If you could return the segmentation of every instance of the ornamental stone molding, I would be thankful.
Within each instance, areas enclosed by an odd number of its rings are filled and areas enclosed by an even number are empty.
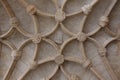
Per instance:
[[[0,80],[119,80],[120,78],[120,38],[120,15],[119,11],[120,5],[120,0],[0,0]]]

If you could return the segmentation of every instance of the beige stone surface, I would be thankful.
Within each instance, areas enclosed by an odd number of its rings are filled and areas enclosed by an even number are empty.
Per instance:
[[[120,44],[119,40],[120,36],[120,0],[0,0],[0,80],[120,80]]]

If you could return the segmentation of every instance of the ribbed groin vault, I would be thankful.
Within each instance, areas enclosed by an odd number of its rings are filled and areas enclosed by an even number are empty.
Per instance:
[[[0,0],[0,80],[120,80],[120,22],[120,0]]]

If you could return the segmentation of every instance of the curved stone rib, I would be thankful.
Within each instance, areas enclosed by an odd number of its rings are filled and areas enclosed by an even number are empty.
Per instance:
[[[101,45],[98,41],[94,39],[89,37],[90,40],[94,43],[97,48],[98,52],[101,57],[106,56],[106,50],[103,45]]]
[[[23,35],[27,37],[31,37],[33,35],[23,29],[20,25],[16,28],[22,35]]]
[[[6,38],[11,35],[12,35],[15,30],[15,29],[12,28],[14,27],[10,27],[10,29],[5,33],[1,35],[0,34],[0,38]]]
[[[49,57],[49,58],[44,59],[40,61],[38,61],[38,65],[39,65],[49,62],[54,61],[54,58]]]
[[[75,34],[70,31],[65,27],[63,23],[60,23],[62,30],[67,34],[71,36],[75,36]]]
[[[113,80],[118,80],[118,79],[115,74],[115,73],[110,64],[106,56],[103,56],[102,58],[103,60],[104,65],[105,63],[106,68],[110,75]],[[113,38],[112,40],[107,43],[104,47],[106,48],[112,41],[116,40],[116,38]],[[107,55],[107,52],[106,53]]]
[[[60,53],[62,53],[62,52],[68,43],[71,42],[71,41],[77,39],[74,37],[72,37],[70,38],[64,42],[61,46]]]
[[[65,58],[65,60],[67,60],[81,64],[83,64],[83,67],[88,68],[86,67],[90,67],[90,70],[99,78],[97,79],[104,80],[101,76],[94,68],[89,66],[91,63],[89,64],[87,60],[87,63],[82,61],[80,62],[79,58],[78,60],[74,60],[78,58],[74,58],[72,57],[70,58]]]
[[[15,45],[10,42],[11,41],[5,40],[0,40],[0,42],[1,42],[11,48],[11,50],[16,50],[16,49]]]
[[[87,38],[92,41],[95,45],[97,48],[101,47],[100,43],[96,40],[90,37]]]
[[[59,22],[57,22],[54,27],[51,31],[52,32],[49,32],[43,35],[43,37],[46,37],[54,33],[57,28],[58,28],[59,24]]]
[[[104,57],[102,58],[107,70],[109,73],[112,79],[113,80],[119,80],[116,76],[114,71],[111,66],[107,58],[108,57]]]
[[[98,43],[95,39],[89,38],[90,39],[95,43],[98,49],[100,49],[100,52],[99,53],[101,57],[105,67],[106,67],[107,72],[108,72],[113,80],[118,80],[111,66],[110,65],[110,64],[106,56],[106,52],[104,52],[104,47]],[[101,52],[101,50],[102,50],[102,51]],[[101,56],[102,55],[104,56]]]
[[[83,60],[82,62],[79,58],[73,57],[65,57],[65,60],[68,61],[77,63],[82,64]]]
[[[1,0],[1,2],[6,10],[8,14],[10,17],[10,18],[14,18],[15,17],[16,18],[14,13],[9,4],[7,1],[8,0]],[[13,28],[14,28],[12,25],[8,32],[1,36],[0,35],[1,39],[2,37],[6,37],[12,34],[14,30]],[[15,28],[19,30],[17,31],[19,31],[23,34],[25,34],[23,35],[29,34],[23,30],[24,29],[18,28],[18,24]]]
[[[88,59],[85,60],[85,58],[82,63],[83,68],[88,69],[92,66],[92,64],[90,60]]]
[[[116,36],[116,34],[107,27],[105,27],[105,32],[106,32],[111,36]]]
[[[7,71],[4,76],[3,80],[9,80],[10,76],[11,76],[15,66],[17,62],[13,60],[12,61],[12,62],[9,67]]]
[[[57,10],[59,8],[58,1],[59,0],[52,0],[52,1],[54,4]]]
[[[62,11],[63,10],[68,0],[65,0],[61,7]]]
[[[17,79],[19,80],[23,80],[27,74],[31,71],[36,69],[36,68],[42,64],[55,60],[52,58],[48,58],[41,61],[36,62],[38,63],[34,63],[29,66],[29,68],[27,68],[27,70]]]
[[[23,0],[18,0],[26,9],[26,10],[30,15],[34,15],[37,11],[37,10],[36,6],[29,4],[27,1]]]
[[[50,80],[57,72],[59,68],[59,66],[56,66],[56,67],[53,72],[52,74],[51,72],[50,76],[49,74],[47,78]]]
[[[118,80],[113,71],[106,57],[107,56],[102,56],[103,60],[106,60],[104,61],[103,61],[107,67],[106,67],[108,70],[113,80]],[[37,12],[36,8],[34,6],[30,6],[28,4],[29,3],[25,2],[25,0],[18,0],[21,1],[26,8],[29,6],[29,7],[28,11],[28,13],[30,9],[30,15],[32,10],[32,15],[36,12]],[[3,5],[6,9],[6,12],[7,10],[9,16],[12,17],[14,17],[14,12],[13,14],[11,7],[10,9],[6,7],[8,5],[9,7],[9,5],[6,0],[1,0],[3,4]],[[117,1],[118,0],[113,0],[113,2],[105,13],[105,17],[109,16],[108,15],[111,11],[111,10]],[[27,36],[31,37],[32,36],[25,31],[20,29],[21,28],[16,27],[16,29],[19,29],[17,30],[23,34],[23,35],[29,37]],[[101,80],[103,80],[103,78],[97,73],[95,69],[91,67],[90,70],[95,74],[96,74],[97,77]],[[62,47],[60,48],[62,48],[60,52],[61,54],[62,52],[62,51],[66,45],[67,44],[72,40],[75,38],[73,38],[68,40],[64,43],[63,43]],[[89,7],[92,7],[90,6],[86,6],[83,8],[83,12],[86,14],[88,14],[89,10],[90,12]],[[70,35],[72,34],[73,37],[74,35],[74,34],[68,30],[67,30],[66,26],[65,28],[63,24],[63,30]],[[96,44],[98,48],[103,48],[97,41],[91,38],[92,41]],[[54,17],[54,15],[48,14],[41,12],[42,13],[38,13],[43,16]],[[56,44],[55,44],[51,41],[46,39],[48,42],[49,43],[56,48],[57,51],[58,49],[58,48]],[[8,42],[7,41],[7,45],[13,50],[17,48],[13,47],[15,46],[13,45]],[[11,70],[7,72],[5,76],[7,76],[8,74],[8,77],[5,77],[6,79],[7,80],[8,78],[10,73],[11,75],[11,71],[13,67],[10,67],[12,68],[8,70]],[[25,44],[31,40],[26,40],[20,47],[19,49],[22,49]],[[6,35],[6,33],[3,35],[1,36],[7,36],[11,33],[13,29],[10,29],[7,33]],[[31,70],[26,70],[26,71],[23,75],[23,77],[18,79],[19,80],[23,80],[21,79],[25,77],[24,76]],[[98,0],[94,0],[96,1],[93,1],[93,3],[89,4],[93,6],[97,1],[98,3]],[[91,32],[92,35],[96,33],[98,30],[99,32],[99,27],[95,32]],[[110,33],[110,35],[114,35],[114,33],[112,33],[112,32],[108,30],[108,33]],[[65,0],[65,2],[62,7],[61,9],[63,9],[63,8],[65,4],[68,0]],[[37,53],[36,53],[38,46],[38,44],[35,52],[35,57]],[[53,31],[56,30],[57,27],[51,32],[51,33],[55,32]],[[14,62],[13,62],[11,66],[14,66]],[[56,6],[60,6],[56,3],[55,4]],[[36,27],[36,33],[38,29]],[[116,39],[117,38],[113,38],[112,40]],[[103,20],[103,24],[104,26],[104,22]],[[82,48],[83,49],[83,46],[81,46]],[[65,73],[64,69],[63,72]],[[3,41],[2,39],[1,43]],[[6,42],[3,43],[6,44]],[[106,44],[107,45],[110,43]],[[85,54],[84,57],[85,59]],[[102,25],[101,27],[103,27]],[[82,30],[81,28],[80,30]],[[85,51],[81,51],[83,52]]]
[[[79,45],[80,49],[83,59],[87,60],[85,59],[87,59],[87,55],[86,55],[84,46],[83,42],[79,42]]]
[[[59,49],[56,43],[53,41],[49,39],[44,38],[42,39],[52,45],[55,49],[57,52],[58,50],[57,54],[61,54],[59,53]]]
[[[13,59],[5,75],[3,79],[5,80],[9,80],[9,79],[12,74],[14,69],[17,62],[21,56],[21,54],[19,50],[16,50],[16,49],[12,44],[13,48],[12,46],[13,50],[13,51],[11,55],[13,58]],[[8,43],[6,42],[5,42],[6,44]],[[10,45],[10,44],[9,43],[9,45]]]
[[[78,32],[82,32],[83,28],[85,24],[85,22],[87,18],[87,16],[86,17],[85,15],[80,23],[80,31]]]
[[[97,33],[101,28],[102,27],[98,27],[97,29],[91,32],[87,33],[88,36],[91,36]]]
[[[39,44],[35,44],[35,48],[33,60],[36,61],[36,59],[38,52],[39,48]]]
[[[14,57],[6,73],[5,74],[3,79],[5,80],[9,80],[10,77],[13,71],[16,64],[16,61]],[[1,40],[2,43],[8,46],[13,50],[16,50],[16,47],[10,42],[6,40]],[[12,55],[12,54],[11,53],[11,55]]]
[[[95,0],[89,4],[84,5],[81,9],[82,9],[82,12],[86,15],[87,15],[91,12],[93,7],[98,1],[99,0]]]
[[[24,30],[21,26],[19,22],[19,21],[15,15],[14,17],[10,18],[10,25],[11,27],[16,29],[23,35],[27,37],[30,37],[31,35],[31,34]],[[10,36],[10,33],[9,34]]]
[[[104,79],[103,79],[101,75],[97,72],[95,68],[91,67],[90,70],[96,75],[99,80],[106,80]]]
[[[99,0],[93,0],[95,1],[89,4],[88,5],[90,6],[86,6],[86,5],[82,7],[80,11],[71,13],[66,15],[68,17],[73,16],[79,14],[81,14],[83,11],[86,15],[87,14],[92,10],[90,10],[98,1]]]
[[[55,16],[49,13],[45,13],[37,9],[37,14],[41,16],[49,17],[54,18]]]
[[[32,17],[34,25],[35,34],[39,33],[39,23],[36,15],[32,15]]]
[[[114,37],[112,38],[111,38],[109,42],[108,42],[104,45],[102,46],[106,47],[108,47],[106,46],[117,39],[118,38]]]
[[[11,7],[7,1],[8,0],[0,0],[0,1],[5,9],[10,18],[14,17],[15,15]],[[0,36],[0,38],[7,37],[11,35],[14,31],[13,27],[11,27],[6,33]]]
[[[21,51],[24,47],[24,46],[30,42],[31,42],[31,39],[28,39],[26,40],[22,43],[21,44],[18,49],[19,50]]]
[[[68,72],[64,70],[63,66],[61,64],[60,68],[62,72],[65,76],[65,77],[69,79],[70,76]]]
[[[80,11],[67,14],[66,13],[66,17],[70,17],[75,15],[83,13],[82,12],[82,10],[80,10]]]
[[[0,0],[0,1],[7,12],[7,14],[8,14],[10,18],[14,17],[15,15],[12,9],[11,8],[11,7],[7,1],[8,0]]]
[[[105,12],[103,17],[105,17],[105,20],[104,18],[102,23],[100,20],[101,25],[99,26],[104,26],[102,27],[106,26],[109,21],[107,19],[109,15],[114,7],[115,3],[116,5],[117,0],[113,0],[109,7],[108,8]],[[105,27],[105,31],[110,35],[113,36],[117,35],[115,33],[111,31],[108,27]]]
[[[59,0],[52,0],[52,1],[54,4],[57,10],[59,9],[63,10],[65,5],[66,4],[68,0],[65,0],[63,4],[61,5],[63,6],[59,6],[58,1]]]
[[[108,16],[111,12],[118,0],[112,0],[111,4],[110,5],[106,11],[105,12],[105,16]]]
[[[17,80],[23,80],[25,77],[30,71],[29,67]]]
[[[60,30],[59,29],[56,33],[55,35],[54,33],[54,37],[51,38],[55,39],[53,41],[57,44],[62,44],[63,42],[63,35],[64,35],[62,31]]]

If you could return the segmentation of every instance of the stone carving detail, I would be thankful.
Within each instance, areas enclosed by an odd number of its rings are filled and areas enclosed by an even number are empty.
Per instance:
[[[17,28],[19,25],[19,23],[16,17],[14,17],[10,19],[10,23],[11,27]]]
[[[13,50],[11,56],[12,56],[14,60],[19,60],[19,59],[21,56],[21,52],[16,50]]]
[[[54,76],[58,70],[61,70],[62,72],[68,80],[81,80],[80,76],[75,74],[72,74],[66,71],[63,66],[65,62],[69,61],[70,62],[78,63],[78,64],[82,65],[83,68],[89,70],[100,80],[105,80],[102,75],[99,72],[92,64],[93,64],[89,58],[86,54],[85,50],[83,46],[85,41],[87,40],[91,40],[96,46],[99,54],[103,60],[104,65],[108,71],[109,75],[111,76],[112,80],[119,80],[114,72],[114,71],[110,65],[106,55],[107,53],[106,47],[109,43],[104,46],[105,45],[102,45],[96,40],[92,37],[91,36],[95,34],[103,28],[107,29],[107,33],[111,35],[110,29],[106,28],[106,24],[107,25],[109,21],[108,17],[117,0],[113,0],[110,7],[107,14],[106,12],[99,20],[98,24],[99,28],[96,30],[92,32],[88,33],[84,33],[83,30],[85,22],[89,14],[97,3],[99,3],[99,0],[92,0],[91,3],[87,4],[86,4],[83,6],[82,6],[80,11],[73,13],[69,13],[68,15],[65,11],[64,13],[64,8],[67,3],[70,0],[65,0],[62,6],[60,8],[57,0],[51,0],[54,4],[56,8],[56,12],[55,15],[49,13],[45,13],[39,10],[36,6],[37,5],[28,4],[30,3],[25,0],[17,0],[26,10],[27,14],[29,13],[33,20],[35,31],[35,33],[33,34],[29,33],[25,30],[21,28],[21,25],[18,19],[15,15],[11,7],[7,1],[8,0],[0,0],[1,3],[7,12],[9,16],[10,20],[10,29],[5,33],[1,35],[0,36],[0,42],[3,44],[7,45],[12,51],[11,55],[13,58],[13,60],[10,66],[3,79],[4,80],[9,80],[13,71],[14,71],[15,67],[17,63],[20,59],[22,55],[22,51],[21,51],[26,44],[31,41],[36,45],[36,48],[34,53],[33,54],[33,59],[31,59],[31,63],[29,64],[29,68],[26,69],[21,76],[19,76],[17,80],[23,80],[30,72],[35,70],[35,69],[39,68],[39,66],[45,63],[54,62],[57,64],[57,68],[48,76],[46,76],[46,77],[39,80],[51,80]],[[42,41],[44,41],[54,47],[54,48],[57,52],[57,56],[53,58],[51,57],[46,58],[43,60],[36,60],[38,53],[38,45],[41,44]],[[48,34],[43,35],[37,30],[39,30],[39,26],[38,19],[36,15],[44,16],[47,17],[54,18],[56,22],[56,24],[52,31],[47,33]],[[81,22],[80,29],[79,33],[76,34],[70,31],[64,24],[64,20],[71,16],[77,15],[78,14],[82,14],[83,12],[83,18]],[[63,51],[69,43],[73,41],[73,40],[77,40],[79,42],[80,46],[81,52],[83,59],[82,59],[75,57],[72,56],[72,57],[67,56],[67,58],[63,53]],[[70,36],[70,38],[62,43],[60,41],[61,47],[58,46],[56,42],[49,39],[48,40],[48,36],[49,36],[55,32],[55,30],[60,26],[64,33]],[[13,33],[14,35],[14,30],[21,33],[24,36],[28,38],[23,44],[21,44],[19,48],[16,48],[16,47],[13,43],[8,40],[7,41],[7,37],[12,35]],[[114,40],[118,40],[118,34],[112,33],[116,36],[114,37],[113,37],[112,41]]]
[[[66,18],[66,16],[64,12],[60,9],[58,9],[55,15],[55,17],[56,21],[61,22]]]
[[[36,34],[31,37],[33,38],[31,38],[34,43],[40,43],[41,39],[41,35],[40,34]]]
[[[55,61],[58,65],[63,64],[64,60],[64,56],[62,55],[60,55],[56,57],[55,60]]]
[[[109,21],[107,17],[106,16],[102,16],[100,19],[99,25],[102,27],[106,26]]]
[[[87,39],[87,35],[84,33],[80,33],[77,35],[77,39],[82,42],[86,40]]]
[[[27,8],[27,12],[31,14],[31,15],[36,13],[36,9],[34,5],[28,5]]]
[[[34,62],[31,62],[30,69],[33,70],[37,68],[38,64],[36,61],[32,61]]]
[[[80,80],[80,78],[76,75],[71,75],[70,79],[68,80]]]

